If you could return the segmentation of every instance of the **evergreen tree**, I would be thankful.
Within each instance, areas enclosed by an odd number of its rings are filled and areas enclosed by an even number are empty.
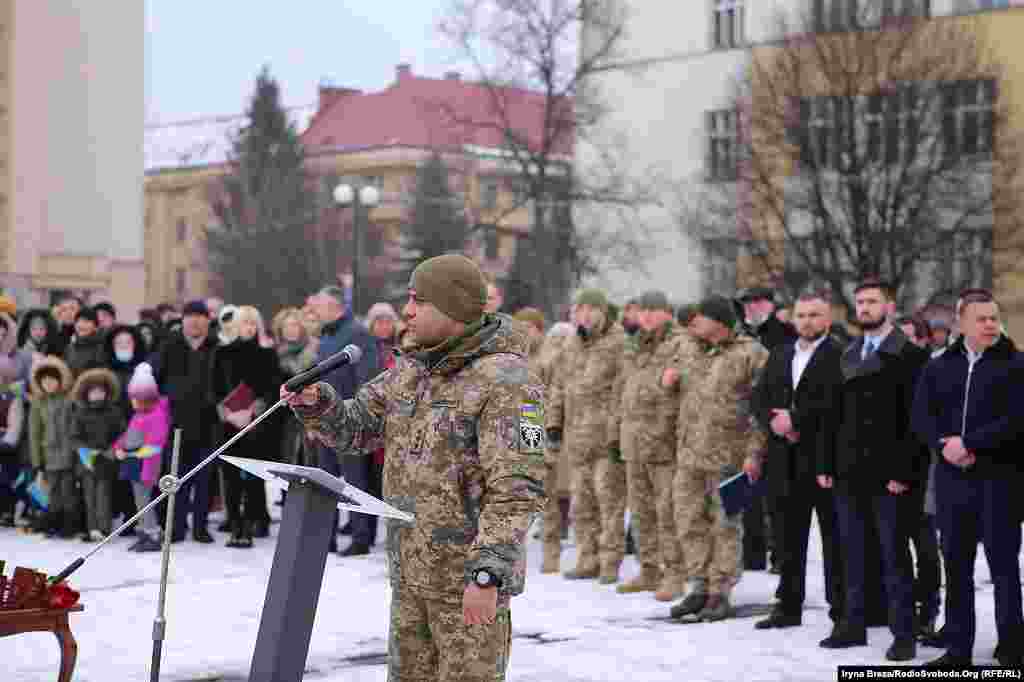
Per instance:
[[[214,189],[211,204],[218,223],[207,232],[210,271],[220,279],[225,299],[233,303],[255,305],[268,315],[287,305],[293,305],[318,287],[324,277],[317,250],[317,239],[307,239],[317,216],[315,197],[308,187],[303,165],[304,157],[298,134],[280,100],[279,87],[265,66],[257,76],[255,91],[246,112],[247,123],[233,139],[229,162],[231,170]]]
[[[395,282],[396,288],[403,292],[416,265],[423,260],[448,253],[463,251],[469,230],[462,206],[449,186],[450,172],[440,155],[435,153],[418,169],[412,208],[408,217],[402,226],[402,250]]]

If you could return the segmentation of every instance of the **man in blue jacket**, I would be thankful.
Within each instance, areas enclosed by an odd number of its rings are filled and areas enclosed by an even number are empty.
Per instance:
[[[322,325],[317,362],[325,360],[353,343],[363,351],[360,363],[342,366],[322,379],[334,388],[340,399],[352,399],[361,385],[377,374],[378,368],[376,341],[348,308],[344,292],[339,286],[326,286],[309,300]],[[370,489],[370,469],[372,462],[370,457],[346,456],[339,462],[339,453],[321,444],[319,455],[320,467],[335,475],[343,475],[348,483],[362,490]],[[373,516],[353,512],[350,516],[352,543],[341,556],[355,556],[368,554],[376,539],[377,519]],[[336,536],[332,535],[331,551],[336,551]]]
[[[913,427],[922,440],[942,455],[935,469],[936,504],[947,578],[946,616],[943,636],[948,652],[929,664],[940,668],[971,665],[976,630],[974,573],[978,541],[983,543],[994,587],[995,615],[999,641],[995,656],[1001,666],[1022,666],[1022,596],[1018,558],[1022,541],[1020,505],[1020,447],[1024,429],[1024,359],[1010,339],[1001,334],[999,308],[989,291],[974,289],[963,292],[956,308],[962,337],[927,366],[920,381],[913,410]]]

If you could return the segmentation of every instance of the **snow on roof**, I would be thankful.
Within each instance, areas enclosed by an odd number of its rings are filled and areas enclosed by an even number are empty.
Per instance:
[[[145,172],[150,172],[178,168],[214,165],[226,162],[230,149],[232,136],[240,130],[247,120],[244,114],[214,116],[175,122],[150,124],[145,127]],[[291,118],[300,134],[306,130],[316,111],[316,104],[288,108]]]

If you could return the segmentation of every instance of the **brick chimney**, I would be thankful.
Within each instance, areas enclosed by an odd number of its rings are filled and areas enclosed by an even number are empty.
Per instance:
[[[407,63],[399,63],[396,67],[396,82],[401,83],[413,77],[411,64]]]
[[[362,91],[358,89],[320,85],[318,89],[318,94],[317,113],[323,112],[339,100],[349,96],[362,94]]]

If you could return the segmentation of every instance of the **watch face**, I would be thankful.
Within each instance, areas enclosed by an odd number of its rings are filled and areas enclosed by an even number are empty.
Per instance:
[[[477,572],[475,579],[478,585],[482,586],[486,586],[490,585],[492,581],[492,577],[490,573],[484,570],[482,570]]]

